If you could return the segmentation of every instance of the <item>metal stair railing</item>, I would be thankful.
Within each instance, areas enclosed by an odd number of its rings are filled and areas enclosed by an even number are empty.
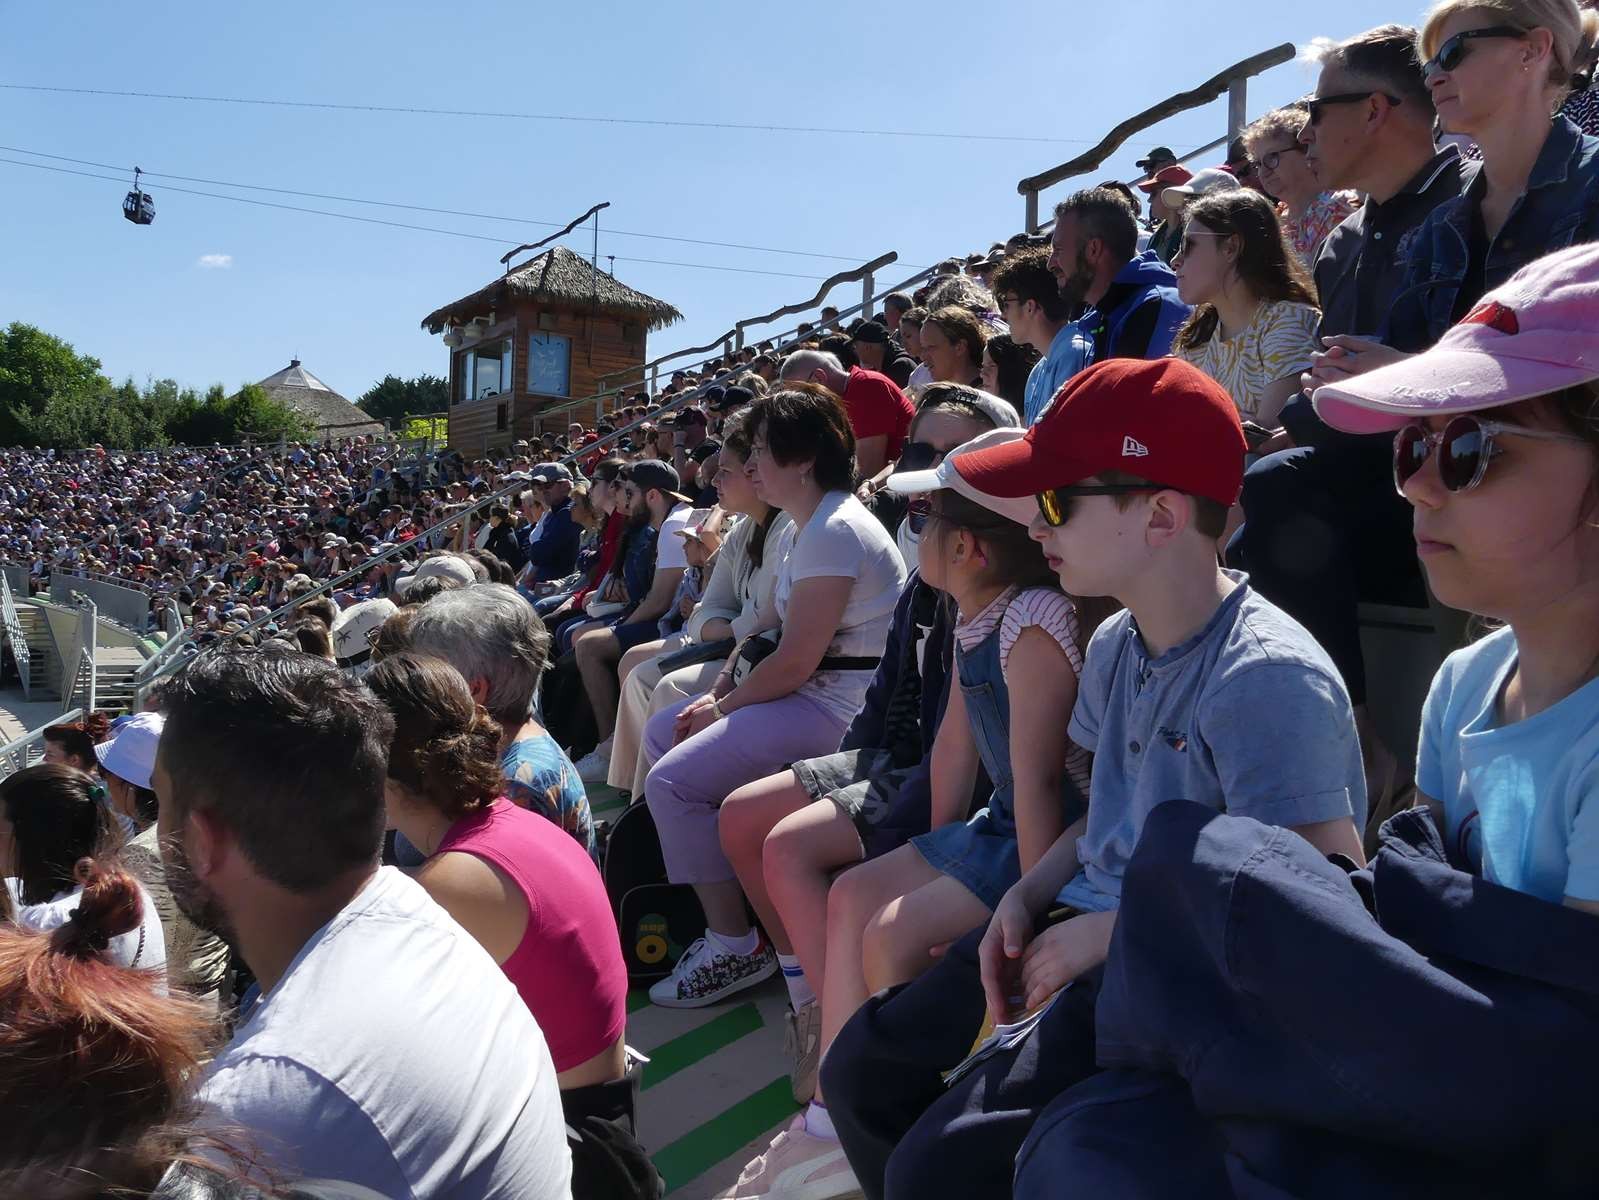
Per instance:
[[[31,700],[31,654],[15,603],[9,581],[4,574],[0,572],[0,617],[3,621],[3,629],[6,642],[11,646],[12,655],[19,672],[24,699]]]
[[[58,715],[39,727],[24,734],[20,737],[0,748],[0,779],[26,768],[36,749],[41,757],[45,730],[54,726],[72,722],[84,716],[84,709],[76,708]]]

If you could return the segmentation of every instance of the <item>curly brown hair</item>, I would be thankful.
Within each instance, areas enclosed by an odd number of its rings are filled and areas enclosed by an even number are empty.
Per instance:
[[[454,819],[485,809],[502,793],[502,781],[497,752],[503,728],[476,703],[464,677],[444,659],[405,650],[381,659],[364,680],[393,715],[395,724],[388,765],[388,776],[422,801]]]

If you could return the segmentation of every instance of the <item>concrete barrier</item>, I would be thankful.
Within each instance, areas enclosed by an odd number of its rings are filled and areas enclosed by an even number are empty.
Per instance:
[[[102,581],[61,573],[52,573],[49,582],[49,597],[57,603],[71,605],[73,593],[81,593],[93,601],[103,616],[137,630],[144,630],[150,607],[150,596],[142,591]]]

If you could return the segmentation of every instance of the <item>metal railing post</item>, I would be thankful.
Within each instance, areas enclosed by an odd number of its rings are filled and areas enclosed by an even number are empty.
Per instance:
[[[1024,230],[1030,234],[1036,233],[1039,229],[1038,206],[1038,190],[1029,188],[1024,194],[1025,209],[1024,222]]]
[[[868,319],[872,316],[871,309],[875,287],[874,274],[870,270],[862,277],[862,319]]]
[[[1248,81],[1247,76],[1240,75],[1230,81],[1228,92],[1228,112],[1227,135],[1228,144],[1238,137],[1247,123],[1247,93]]]

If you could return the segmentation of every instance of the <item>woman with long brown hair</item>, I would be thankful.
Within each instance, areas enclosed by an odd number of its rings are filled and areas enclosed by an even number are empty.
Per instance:
[[[1182,300],[1196,307],[1173,340],[1173,354],[1197,365],[1229,391],[1244,418],[1273,427],[1285,402],[1299,390],[1299,375],[1311,365],[1320,318],[1311,281],[1288,245],[1277,215],[1263,195],[1247,189],[1231,189],[1198,198],[1188,209],[1181,250],[1173,261]]]

